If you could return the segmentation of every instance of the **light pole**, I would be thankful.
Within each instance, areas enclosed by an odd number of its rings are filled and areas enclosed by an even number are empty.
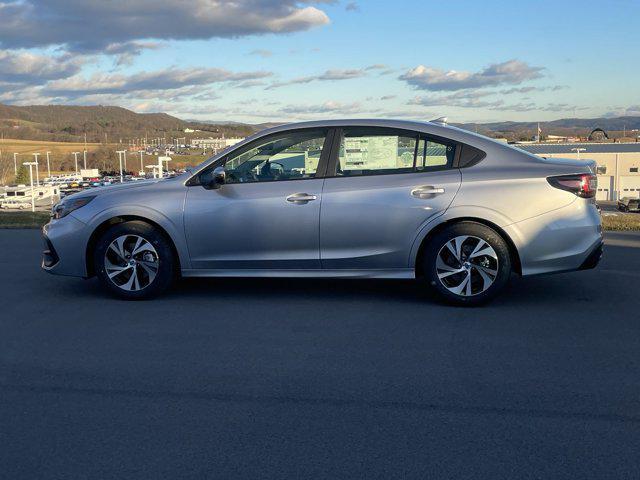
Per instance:
[[[14,175],[18,176],[17,175],[17,157],[18,153],[14,153]]]
[[[78,171],[78,159],[77,157],[80,152],[72,152],[73,156],[74,154],[75,168],[75,172],[77,175]]]
[[[33,153],[34,158],[35,156],[36,174],[36,185],[39,186],[39,170],[38,155],[39,157],[40,153]]]
[[[124,169],[126,172],[127,168],[126,161],[127,161],[126,154],[126,150],[123,150],[123,157]]]
[[[51,180],[50,162],[50,153],[52,153],[48,151],[46,152],[47,166],[47,171],[49,180]]]
[[[119,162],[120,176],[120,182],[123,183],[123,174],[122,161],[122,157],[125,152],[126,151],[116,151],[116,152],[118,155]]]
[[[144,151],[140,150],[140,171],[143,172],[144,172],[143,159],[143,152]]]
[[[35,199],[34,195],[33,178],[33,172],[32,168],[35,164],[37,167],[37,162],[24,162],[23,165],[28,166],[29,166],[31,193],[31,198],[32,212],[35,212]]]
[[[586,148],[572,148],[571,150],[576,152],[577,154],[577,159],[580,160],[580,152],[586,151]]]
[[[87,168],[87,152],[85,149],[83,152],[83,164],[85,171]]]

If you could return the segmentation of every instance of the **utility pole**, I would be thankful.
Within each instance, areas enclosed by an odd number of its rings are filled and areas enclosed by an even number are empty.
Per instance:
[[[74,154],[75,166],[75,172],[77,175],[78,171],[78,159],[77,157],[80,152],[72,152],[73,156]]]
[[[50,161],[50,153],[52,153],[48,151],[46,152],[47,166],[48,177],[51,181]]]
[[[14,153],[14,175],[18,176],[17,175],[17,159],[18,153]]]
[[[36,185],[39,186],[39,170],[38,155],[39,157],[40,153],[33,153],[34,158],[35,156],[36,174]]]
[[[25,162],[22,164],[29,167],[30,176],[31,196],[32,212],[35,212],[35,198],[34,194],[33,177],[33,172],[32,167],[38,163],[32,162]]]
[[[124,164],[124,168],[125,172],[127,170],[127,166],[126,161],[127,161],[126,154],[126,150],[124,150],[123,153]]]

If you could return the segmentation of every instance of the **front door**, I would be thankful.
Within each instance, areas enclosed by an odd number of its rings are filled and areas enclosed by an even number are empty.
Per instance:
[[[415,132],[376,128],[343,128],[339,149],[330,171],[334,176],[325,180],[320,224],[321,260],[323,269],[408,269],[411,247],[422,227],[433,217],[443,213],[451,203],[460,186],[461,176],[458,168],[452,168],[456,147],[455,143],[431,139]]]
[[[224,166],[226,173],[226,183],[217,189],[206,189],[198,184],[188,188],[184,213],[185,231],[193,269],[320,269],[319,252],[319,218],[323,181],[319,172],[326,161],[324,144],[328,143],[326,130],[302,130],[262,138],[236,150],[201,173],[201,184],[207,184],[207,178],[217,166]]]

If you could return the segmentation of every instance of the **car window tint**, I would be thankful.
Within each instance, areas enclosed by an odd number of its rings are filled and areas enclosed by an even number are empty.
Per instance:
[[[270,137],[257,141],[241,153],[235,156],[231,154],[225,163],[226,183],[245,183],[267,181],[274,181],[313,178],[316,174],[326,135],[326,131],[312,131],[294,132],[287,134]]]

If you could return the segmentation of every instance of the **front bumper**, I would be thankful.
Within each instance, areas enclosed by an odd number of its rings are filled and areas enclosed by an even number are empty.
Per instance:
[[[41,267],[47,272],[54,274],[83,277],[87,277],[85,256],[88,237],[88,230],[86,224],[77,219],[70,214],[59,220],[51,220],[42,230],[44,245]]]

